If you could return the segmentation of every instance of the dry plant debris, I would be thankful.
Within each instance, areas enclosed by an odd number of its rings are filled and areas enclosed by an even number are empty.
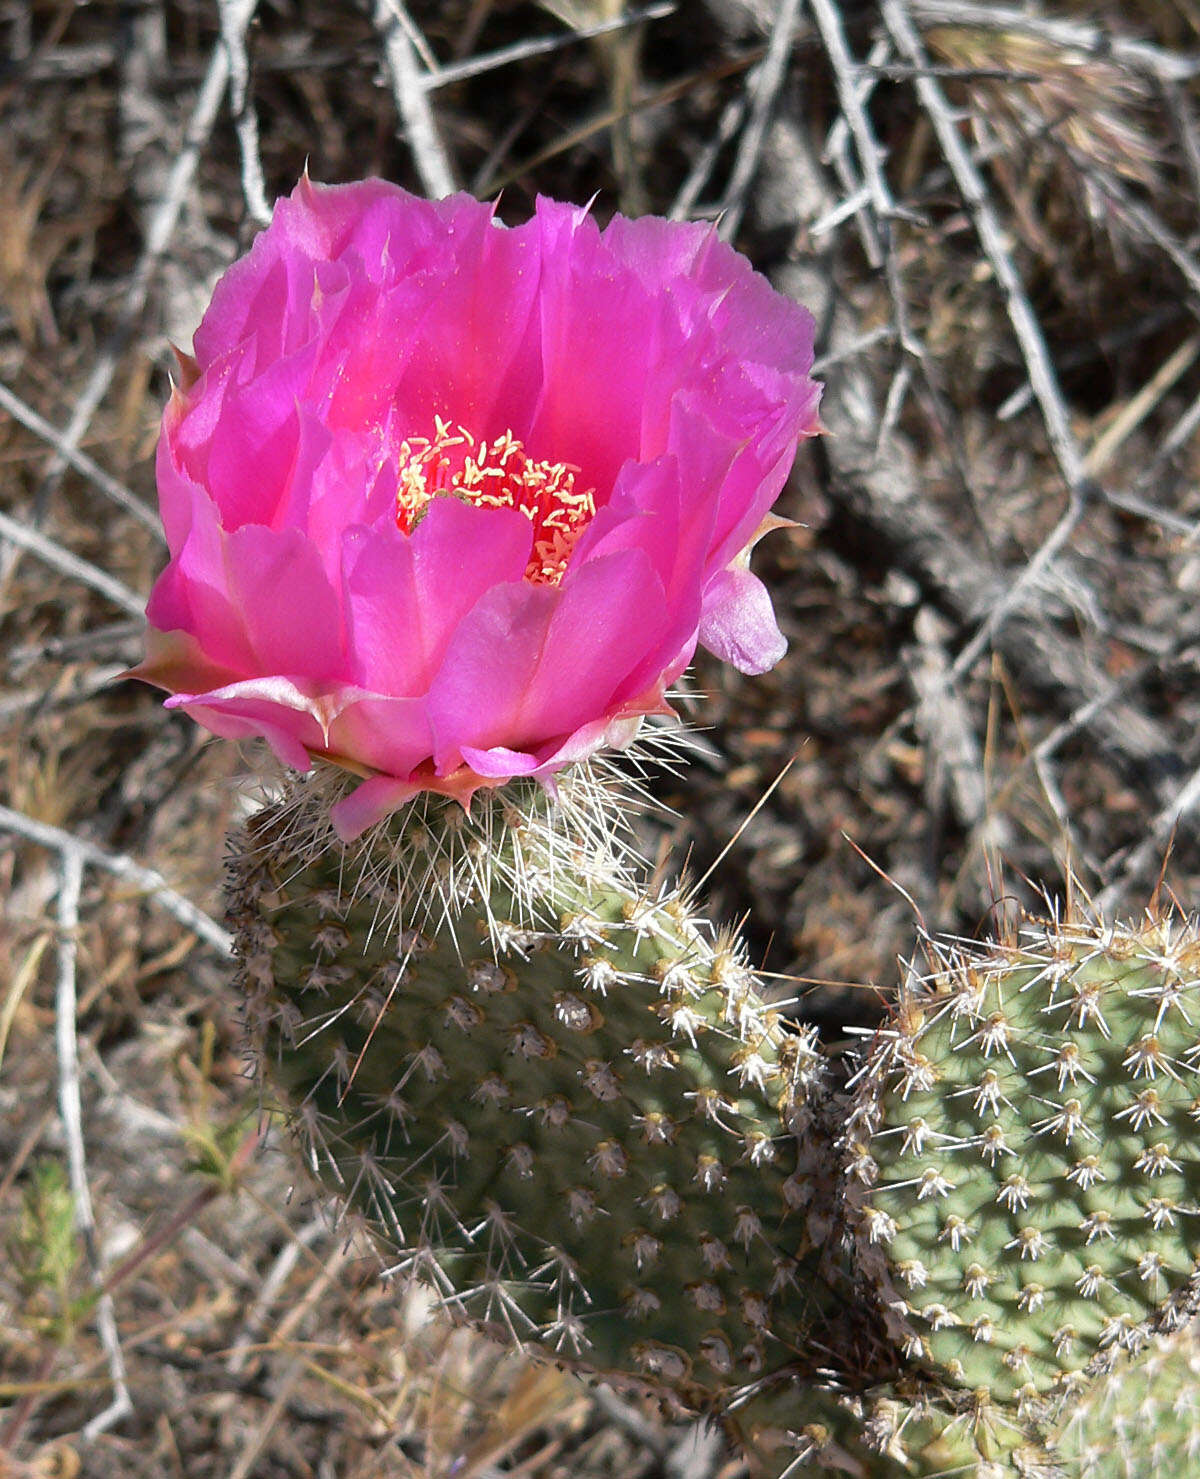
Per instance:
[[[749,683],[702,663],[689,680],[704,753],[683,775],[658,781],[681,819],[646,826],[703,873],[777,778],[708,885],[726,918],[751,910],[754,947],[798,1012],[829,1026],[868,1019],[914,924],[968,932],[1062,887],[1066,871],[1109,909],[1131,908],[1156,881],[1191,905],[1200,868],[1200,554],[1200,12],[1190,0],[1001,7],[954,0],[693,0],[637,5],[615,0],[384,0],[336,7],[305,0],[103,0],[68,6],[10,0],[0,81],[0,610],[6,683],[0,695],[0,1244],[0,1472],[23,1476],[423,1476],[717,1476],[740,1472],[719,1443],[443,1328],[417,1298],[398,1301],[351,1230],[331,1226],[294,1177],[243,1077],[218,893],[224,831],[247,808],[243,763],[118,676],[139,654],[139,608],[159,563],[150,459],[175,342],[186,343],[213,281],[304,167],[328,182],[377,172],[417,190],[472,189],[519,219],[535,192],[713,222],[782,287],[817,308],[829,437],[799,465],[784,508],[801,526],[760,546],[792,649],[775,674]]]

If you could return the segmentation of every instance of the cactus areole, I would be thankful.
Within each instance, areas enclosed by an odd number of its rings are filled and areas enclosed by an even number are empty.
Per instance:
[[[323,756],[363,781],[338,801],[334,824],[347,840],[421,790],[460,797],[522,775],[545,779],[599,749],[627,744],[645,715],[667,710],[666,692],[701,644],[750,673],[766,670],[785,650],[765,588],[748,570],[748,550],[767,527],[800,439],[818,430],[810,315],[777,293],[706,226],[616,217],[601,232],[586,210],[541,199],[531,220],[506,230],[490,206],[461,195],[430,203],[378,179],[327,189],[303,179],[250,250],[219,282],[164,415],[157,462],[159,498],[171,559],[150,597],[148,655],[135,673],[171,692],[168,701],[223,737],[263,736],[284,763],[301,771]]]

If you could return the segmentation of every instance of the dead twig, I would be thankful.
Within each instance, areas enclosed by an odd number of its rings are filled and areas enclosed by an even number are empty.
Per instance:
[[[945,648],[946,625],[929,606],[921,607],[914,620],[915,647],[903,656],[916,701],[914,725],[928,752],[926,789],[932,803],[947,788],[959,823],[968,830],[976,828],[986,815],[988,797],[981,750],[966,706],[952,676]]]
[[[475,56],[461,62],[440,66],[423,80],[424,90],[428,92],[490,72],[504,66],[555,52],[576,43],[627,30],[642,23],[664,18],[674,13],[677,8],[676,0],[662,0],[627,12],[617,18],[577,29],[573,28],[557,36],[533,38]]]
[[[983,179],[961,137],[953,113],[935,77],[921,74],[913,83],[958,189],[972,217],[982,247],[1004,297],[1007,310],[1045,426],[1049,443],[1068,490],[1068,505],[1052,531],[989,610],[985,622],[955,660],[953,671],[957,676],[966,672],[993,640],[998,629],[1014,613],[1073,534],[1082,516],[1088,495],[1096,490],[1074,433],[1044,336],[989,200]],[[880,0],[884,22],[898,50],[918,69],[927,66],[928,58],[903,0]]]
[[[688,220],[711,176],[719,155],[740,128],[745,118],[747,108],[746,93],[739,93],[727,103],[721,114],[712,137],[698,153],[667,214],[670,220]],[[747,91],[755,86],[758,73],[757,67],[747,77]]]
[[[95,1234],[95,1219],[87,1174],[76,1034],[77,993],[76,988],[77,938],[84,859],[77,850],[66,850],[60,854],[58,902],[57,980],[55,1008],[59,1111],[64,1134],[75,1222],[97,1297],[95,1308],[96,1326],[106,1356],[113,1393],[112,1403],[88,1422],[84,1429],[84,1439],[91,1439],[114,1425],[132,1411],[124,1356],[120,1342],[111,1294],[103,1290],[103,1266]]]
[[[188,190],[216,119],[229,76],[229,54],[223,43],[215,46],[176,159],[173,163],[162,195],[151,216],[143,249],[122,299],[118,321],[79,396],[54,457],[50,461],[35,500],[35,520],[39,523],[67,464],[66,450],[76,451],[112,381],[135,324],[144,309],[154,275],[172,240]]]
[[[1194,316],[1200,317],[1200,261],[1186,243],[1180,240],[1159,218],[1154,211],[1147,208],[1122,186],[1111,172],[1094,168],[1090,163],[1076,159],[1076,164],[1098,190],[1107,196],[1111,207],[1137,235],[1157,248],[1172,262],[1190,290],[1189,306]]]
[[[103,595],[127,613],[140,618],[144,615],[146,601],[112,576],[64,548],[54,540],[0,511],[0,538],[35,555],[45,563]]]
[[[1118,414],[1090,447],[1085,458],[1085,469],[1094,476],[1101,472],[1123,443],[1192,364],[1200,351],[1200,334],[1194,334],[1176,348],[1155,374],[1127,401]]]
[[[831,0],[808,0],[831,67],[845,125],[853,139],[866,190],[873,209],[876,231],[888,235],[896,206],[882,171],[883,152],[867,116],[865,102],[873,86],[863,86],[859,67],[851,55],[842,24],[841,14]],[[872,72],[876,71],[874,58],[882,59],[878,46],[872,53]]]
[[[128,664],[102,666],[83,674],[73,682],[60,686],[53,683],[47,686],[28,688],[12,692],[0,699],[0,724],[20,714],[35,710],[43,712],[62,708],[87,701],[120,679]]]
[[[103,469],[89,456],[71,444],[61,432],[29,406],[6,385],[0,382],[0,406],[28,429],[48,443],[63,460],[91,482],[95,487],[127,512],[162,543],[164,538],[159,518],[133,492]]]
[[[226,1372],[236,1375],[243,1370],[250,1358],[252,1343],[263,1335],[266,1328],[267,1314],[289,1278],[303,1251],[323,1232],[328,1231],[328,1218],[319,1215],[297,1231],[285,1243],[266,1274],[260,1281],[256,1280],[256,1296],[245,1317],[238,1334],[231,1344],[225,1364]]]
[[[1120,36],[1100,25],[1075,20],[1054,18],[1010,7],[969,3],[964,0],[912,0],[913,14],[919,23],[929,28],[950,25],[1015,32],[1099,58],[1116,60],[1136,70],[1164,80],[1182,82],[1200,75],[1200,55],[1167,51],[1150,43]]]
[[[843,106],[830,129],[822,157],[831,164],[842,186],[843,199],[809,227],[809,235],[816,240],[848,218],[854,217],[868,264],[876,269],[883,265],[886,253],[879,235],[881,229],[889,234],[893,205],[879,166],[882,153],[865,112],[867,102],[877,86],[878,76],[873,70],[859,69],[852,61],[836,12],[826,20],[824,7],[816,12],[826,53],[841,98],[844,92]],[[851,156],[852,136],[860,153],[865,150],[873,160],[872,181],[863,184]],[[878,37],[867,57],[867,67],[882,63],[892,52],[887,39]],[[847,106],[858,117],[857,129],[864,139],[860,146],[851,131]],[[873,216],[864,209],[872,203],[876,207]]]
[[[433,69],[424,70],[418,56],[414,33],[416,29],[400,0],[376,0],[373,22],[382,39],[386,66],[394,97],[423,187],[430,198],[437,199],[453,194],[457,187],[451,162],[440,137],[428,98],[430,79],[437,75]]]
[[[0,804],[0,830],[14,833],[63,856],[74,855],[84,864],[98,868],[124,880],[154,898],[188,929],[227,956],[232,953],[232,936],[197,905],[173,889],[158,871],[144,867],[126,856],[110,853],[62,829],[37,820]]]
[[[749,113],[722,202],[721,236],[726,240],[735,240],[744,213],[748,190],[758,169],[767,126],[785,77],[801,0],[781,0],[766,52],[750,97]]]
[[[1184,821],[1192,817],[1200,803],[1200,769],[1196,769],[1150,821],[1141,840],[1124,858],[1120,873],[1095,898],[1096,909],[1103,914],[1110,913],[1120,906],[1131,888],[1140,884],[1149,873],[1157,872],[1176,832]]]
[[[256,223],[265,225],[271,219],[271,208],[267,199],[259,150],[258,122],[250,87],[250,67],[246,47],[246,32],[257,8],[258,0],[218,0],[222,43],[227,51],[229,66],[229,101],[239,144],[243,195],[249,215]]]
[[[1075,496],[1086,476],[1082,454],[1069,423],[1069,417],[1041,329],[989,200],[984,181],[962,139],[955,117],[935,77],[920,74],[913,82],[918,98],[930,121],[958,189],[974,221],[983,249],[1005,299],[1006,307],[1024,359],[1031,384],[1040,405],[1050,444],[1069,491]],[[880,0],[884,22],[898,50],[919,70],[930,64],[903,0]]]
[[[1084,509],[1084,498],[1080,493],[1070,496],[1066,509],[1049,534],[1004,591],[998,593],[984,620],[956,657],[951,670],[955,678],[967,674],[985,650],[992,644],[999,629],[1033,593],[1039,581],[1076,530]]]

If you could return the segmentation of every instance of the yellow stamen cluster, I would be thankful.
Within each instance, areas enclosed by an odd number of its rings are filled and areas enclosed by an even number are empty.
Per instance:
[[[400,446],[396,522],[403,533],[411,535],[434,497],[449,495],[479,507],[513,507],[529,518],[534,527],[534,540],[525,578],[534,583],[556,585],[561,581],[568,559],[595,511],[594,488],[579,492],[575,486],[576,465],[530,460],[521,441],[508,430],[491,442],[478,442],[465,428],[435,417],[435,436],[407,438]]]

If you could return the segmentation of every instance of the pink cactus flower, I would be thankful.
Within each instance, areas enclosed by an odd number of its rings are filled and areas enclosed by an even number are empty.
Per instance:
[[[337,830],[349,839],[421,789],[461,797],[520,775],[543,779],[601,747],[627,744],[643,716],[668,710],[664,694],[701,644],[747,673],[766,671],[785,651],[765,588],[748,570],[748,553],[786,479],[799,439],[818,430],[810,315],[778,294],[706,226],[617,217],[601,232],[585,210],[543,199],[524,226],[502,229],[490,206],[461,195],[430,203],[378,179],[328,189],[303,181],[216,289],[163,418],[156,477],[171,560],[150,595],[147,658],[134,673],[172,693],[168,701],[222,737],[263,736],[284,763],[302,770],[322,756],[365,778],[334,810]]]

